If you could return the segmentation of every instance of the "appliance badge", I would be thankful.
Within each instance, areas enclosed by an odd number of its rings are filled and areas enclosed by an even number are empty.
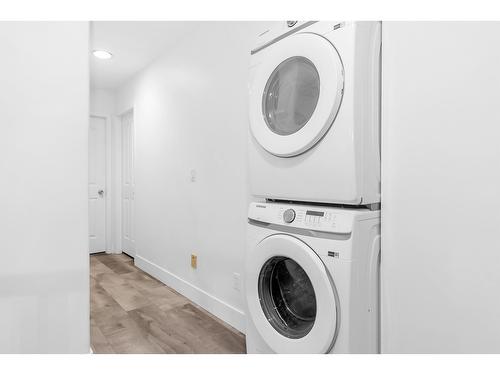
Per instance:
[[[259,208],[266,208],[266,206],[265,205],[261,205],[257,204],[256,207]]]

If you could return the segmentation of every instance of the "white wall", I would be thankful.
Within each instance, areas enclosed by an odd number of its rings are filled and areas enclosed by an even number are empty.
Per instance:
[[[119,118],[116,116],[115,105],[115,94],[113,90],[98,89],[94,88],[90,90],[90,115],[101,117],[106,119],[106,182],[105,190],[106,204],[106,251],[109,253],[117,253],[121,252],[121,192],[120,188],[121,180],[121,126]]]
[[[383,352],[436,353],[500,352],[500,301],[499,297],[500,275],[500,200],[500,109],[500,22],[424,22],[385,22],[383,34],[382,210]]]
[[[115,96],[113,90],[99,89],[93,88],[90,90],[89,103],[90,113],[93,115],[104,116],[106,117],[114,115],[115,111]]]
[[[0,250],[1,254],[0,281],[0,353],[89,353],[89,284],[87,202],[88,68],[88,24],[83,22],[0,22],[0,47],[3,52],[0,61],[0,113],[2,134],[0,138],[0,172],[2,179],[0,186]]]
[[[242,274],[246,232],[246,222],[248,198],[246,175],[247,115],[247,71],[251,49],[256,36],[266,28],[266,24],[255,22],[206,22],[200,31],[166,53],[118,91],[116,109],[118,114],[134,107],[136,139],[136,264],[180,291],[193,300],[239,329],[244,331],[243,300],[241,293],[233,288],[233,273]],[[190,253],[198,254],[198,270],[190,269]],[[196,182],[191,182],[191,170],[196,170]]]

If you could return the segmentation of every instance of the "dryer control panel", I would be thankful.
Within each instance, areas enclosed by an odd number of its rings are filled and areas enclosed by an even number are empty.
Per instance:
[[[364,211],[356,211],[338,208],[292,204],[270,203],[266,202],[264,203],[251,203],[249,209],[249,219],[268,224],[272,224],[283,225],[292,227],[326,232],[346,234],[351,233],[355,216]],[[370,211],[366,210],[367,214],[370,215]]]

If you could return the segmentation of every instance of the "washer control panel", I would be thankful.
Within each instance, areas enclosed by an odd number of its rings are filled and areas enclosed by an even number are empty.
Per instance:
[[[283,225],[298,228],[336,233],[351,233],[353,224],[354,215],[346,209],[319,206],[293,205],[265,202],[267,203],[251,203],[249,209],[249,219],[271,224]]]
[[[328,209],[316,208],[312,209],[304,208],[302,209],[298,209],[294,216],[296,226],[305,227],[318,230],[336,228],[337,226],[337,222],[338,214],[333,213],[332,211]],[[292,209],[279,208],[281,213],[283,210],[283,216],[285,219],[286,212]],[[293,221],[288,221],[284,220],[284,223],[291,223]]]

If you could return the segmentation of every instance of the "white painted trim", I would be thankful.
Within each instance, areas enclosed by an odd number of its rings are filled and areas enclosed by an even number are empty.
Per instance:
[[[103,115],[92,113],[90,113],[89,118],[96,118],[103,119],[105,123],[105,148],[106,146],[105,155],[105,196],[104,194],[105,203],[105,253],[112,253],[111,249],[112,247],[112,208],[111,204],[113,195],[111,186],[112,178],[112,157],[112,129],[111,117],[107,115]]]
[[[246,322],[244,312],[237,309],[223,301],[173,274],[169,271],[157,265],[138,255],[135,255],[134,262],[137,267],[150,274],[197,304],[219,318],[239,331],[245,333]]]
[[[120,118],[126,115],[130,112],[134,111],[134,106],[132,106],[127,109],[120,112],[115,115],[118,118]]]
[[[113,175],[114,191],[115,195],[113,201],[113,210],[114,220],[113,224],[114,232],[114,253],[122,253],[122,130],[121,115],[114,115],[113,117],[114,125],[113,139],[114,145],[113,156],[114,160],[113,167]]]
[[[136,133],[135,114],[133,106],[119,115],[119,121],[118,125],[120,129],[119,136],[120,152],[119,156],[120,170],[119,186],[118,191],[119,191],[120,221],[120,248],[123,253],[123,232],[124,234],[123,225],[124,222],[123,217],[123,181],[124,177],[123,168],[124,168],[123,161],[124,152],[123,145],[123,118],[132,113],[132,122],[131,145],[131,151],[132,167],[130,171],[134,194],[133,202],[134,206],[134,214],[135,212],[135,157],[136,143],[135,145]],[[135,234],[135,216],[130,218],[131,222],[130,224]],[[134,244],[133,254],[124,253],[132,257],[135,257],[136,250]]]

